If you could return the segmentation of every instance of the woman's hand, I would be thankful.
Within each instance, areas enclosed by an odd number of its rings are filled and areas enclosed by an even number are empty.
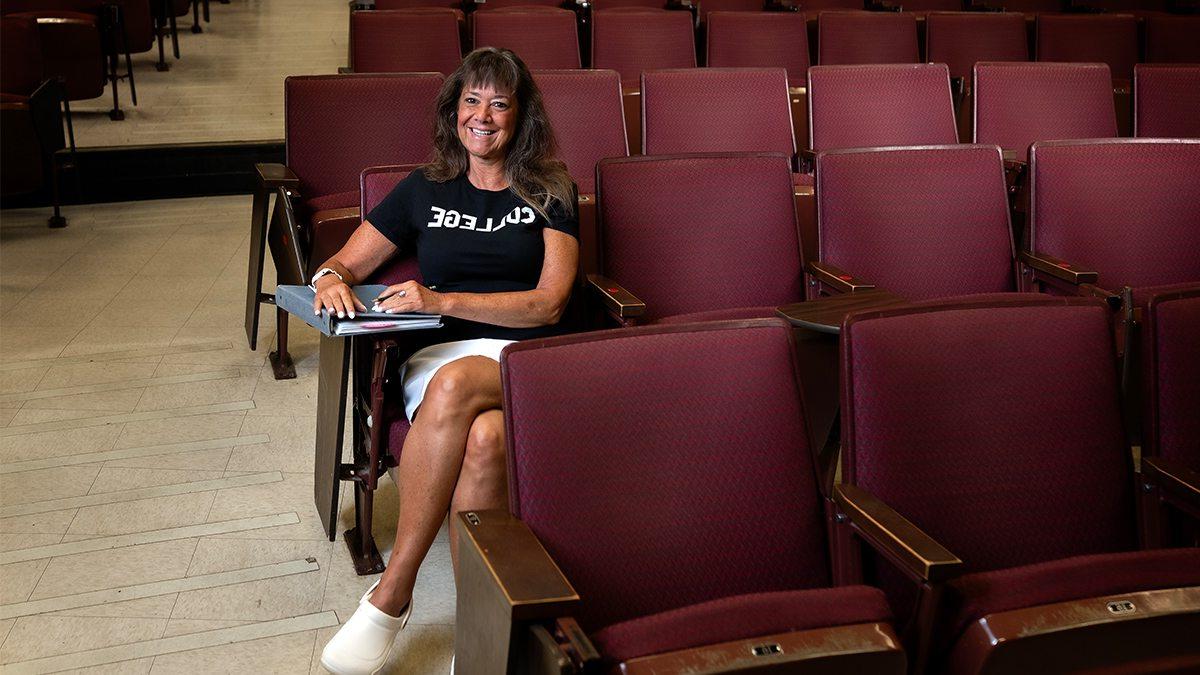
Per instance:
[[[313,307],[315,314],[319,316],[322,308],[336,313],[339,318],[345,318],[348,314],[349,318],[355,318],[355,310],[366,311],[366,308],[353,292],[350,286],[331,274],[326,274],[317,280],[315,296]]]
[[[403,283],[390,286],[382,292],[376,300],[372,310],[390,313],[400,313],[417,312],[429,314],[442,314],[443,296],[411,280]]]

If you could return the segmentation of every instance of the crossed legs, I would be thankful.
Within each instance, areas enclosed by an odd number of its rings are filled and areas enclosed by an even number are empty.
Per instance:
[[[395,544],[387,567],[370,601],[377,607],[391,616],[398,616],[410,600],[418,569],[432,543],[448,510],[503,508],[507,501],[507,489],[499,364],[488,357],[474,356],[456,360],[440,368],[429,384],[418,414],[406,438],[397,471],[400,502]],[[451,552],[457,562],[457,540],[451,535]]]

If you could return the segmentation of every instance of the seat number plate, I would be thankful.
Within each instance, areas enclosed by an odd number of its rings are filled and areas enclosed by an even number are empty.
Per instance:
[[[1130,601],[1115,601],[1107,603],[1107,608],[1109,612],[1115,615],[1123,615],[1132,613],[1136,611],[1135,605]]]
[[[780,645],[776,643],[771,643],[769,644],[759,645],[751,648],[751,654],[756,657],[770,656],[771,655],[782,653],[782,649]]]

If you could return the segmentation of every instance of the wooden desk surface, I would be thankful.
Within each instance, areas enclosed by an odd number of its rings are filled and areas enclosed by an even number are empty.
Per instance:
[[[786,305],[777,308],[777,315],[788,320],[793,325],[824,333],[839,334],[844,317],[848,314],[854,312],[886,309],[907,304],[905,299],[888,291],[879,289],[823,297],[813,300]]]

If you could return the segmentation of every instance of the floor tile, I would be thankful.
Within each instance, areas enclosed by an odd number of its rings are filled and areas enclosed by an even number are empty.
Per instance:
[[[0,566],[0,604],[9,604],[28,600],[46,567],[47,561],[43,559],[8,564]]]
[[[166,619],[44,616],[19,617],[0,651],[0,663],[23,661],[158,638],[166,626]]]
[[[197,543],[197,539],[183,539],[57,557],[51,560],[31,600],[126,586],[132,583],[147,583],[185,576]]]
[[[151,531],[203,523],[216,495],[210,492],[170,496],[127,502],[80,508],[78,513],[68,532],[72,534],[97,534],[112,535]],[[246,517],[243,513],[233,517]]]
[[[286,635],[159,656],[155,658],[151,674],[156,675],[193,675],[198,672],[219,673],[274,673],[289,675],[307,670],[311,659],[311,652],[316,636],[316,630]]]
[[[223,471],[201,471],[189,469],[141,468],[117,467],[106,466],[97,475],[89,493],[96,494],[161,485],[170,485],[200,481],[222,477]]]
[[[125,423],[119,437],[115,442],[114,448],[140,447],[167,443],[176,443],[238,436],[245,414],[244,410],[228,413],[204,414],[172,419],[157,419]]]
[[[22,434],[6,437],[0,443],[0,462],[7,463],[111,450],[122,430],[121,424],[104,426],[79,429],[57,430]]]
[[[0,475],[0,505],[20,504],[29,502],[56,499],[87,494],[100,471],[100,465],[75,465],[57,468]]]

